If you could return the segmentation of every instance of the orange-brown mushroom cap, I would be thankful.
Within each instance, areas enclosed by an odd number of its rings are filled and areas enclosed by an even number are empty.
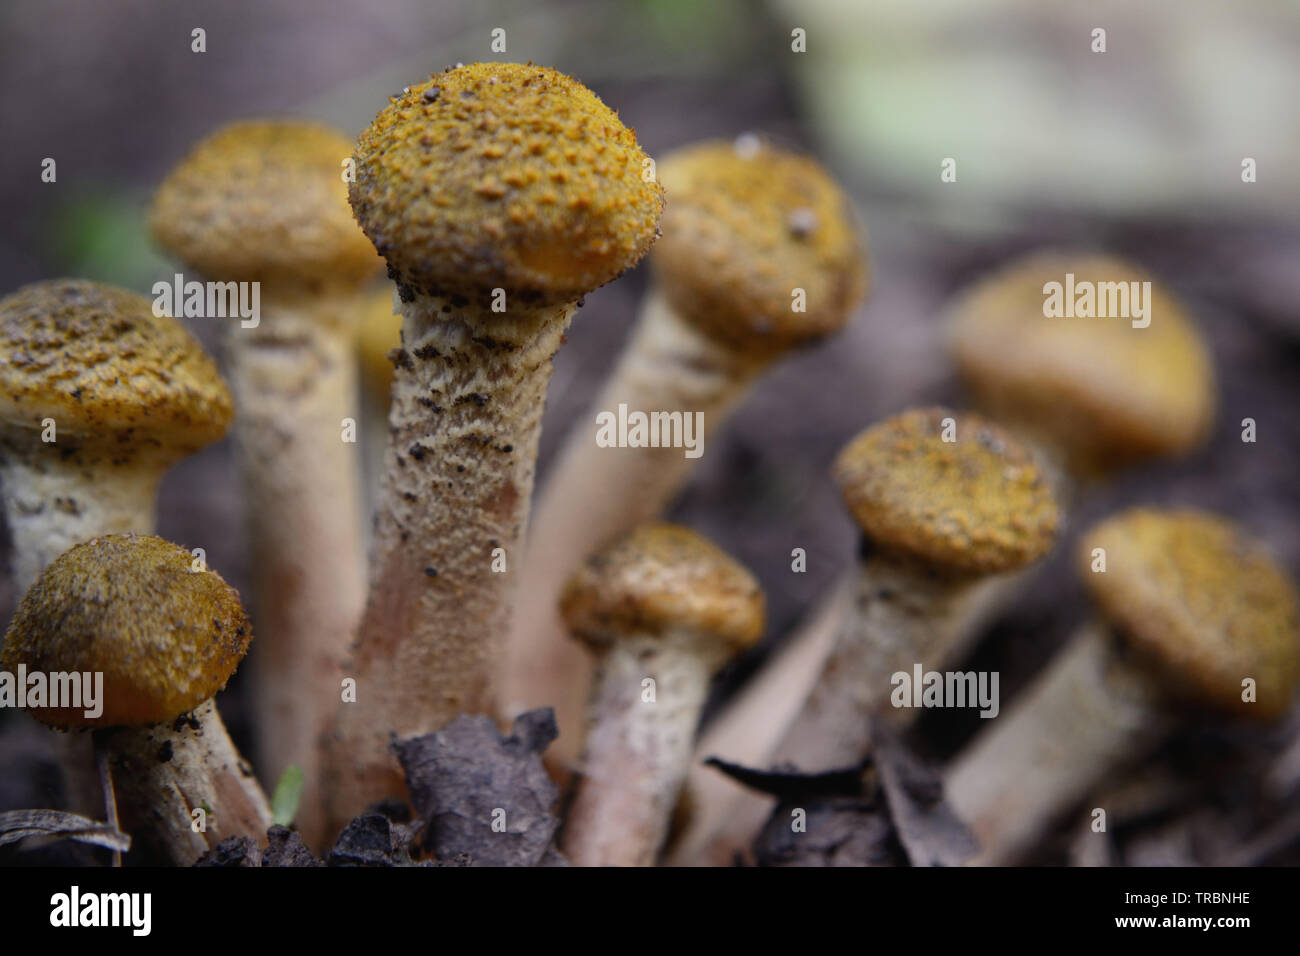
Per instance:
[[[1300,678],[1300,613],[1294,586],[1261,543],[1226,518],[1194,510],[1165,511],[1139,508],[1120,513],[1091,528],[1080,541],[1079,560],[1084,581],[1097,604],[1144,659],[1155,664],[1170,680],[1171,689],[1180,696],[1192,696],[1212,708],[1262,720],[1276,719],[1287,711]],[[1256,702],[1242,700],[1244,679],[1255,680]],[[1105,549],[1105,572],[1093,571],[1095,548]]]
[[[573,301],[620,275],[643,257],[657,235],[664,196],[631,129],[582,83],[550,68],[492,61],[451,68],[395,96],[360,137],[356,147],[357,175],[349,194],[357,221],[389,264],[390,273],[403,287],[428,293],[483,297],[496,287],[538,305]]]
[[[569,580],[559,602],[565,621],[576,636],[594,645],[605,645],[623,635],[645,636],[687,631],[713,638],[736,652],[757,642],[764,627],[764,596],[753,575],[708,540],[683,526],[652,522],[638,527],[588,558]]]
[[[775,354],[839,331],[865,295],[868,283],[865,242],[850,201],[821,165],[809,157],[779,150],[754,138],[736,142],[707,142],[682,149],[664,158],[658,174],[668,193],[662,236],[650,258],[667,298],[679,314],[714,337],[745,351]],[[804,311],[795,311],[794,289],[805,291]]]
[[[1002,429],[978,415],[937,408],[910,410],[866,429],[840,452],[833,473],[847,506],[870,541],[883,550],[917,558],[930,565],[958,572],[995,573],[1017,569],[1046,554],[1056,539],[1061,513],[1048,481],[1029,451]]]
[[[210,279],[225,281],[286,281],[310,287],[327,283],[357,284],[382,270],[382,262],[350,214],[343,165],[352,156],[352,142],[333,129],[302,120],[243,121],[227,125],[200,142],[171,172],[156,191],[149,221],[156,240],[172,255]]]
[[[42,708],[31,711],[35,718],[56,727],[134,726],[169,721],[196,708],[223,688],[247,650],[253,633],[237,593],[212,570],[192,570],[192,554],[158,537],[129,534],[103,535],[70,549],[48,566],[20,602],[0,651],[0,667],[12,673],[23,663],[30,672],[103,672],[103,714],[95,720],[84,717],[83,708]]]
[[[951,308],[950,343],[958,368],[983,410],[1005,421],[1024,424],[1060,447],[1071,467],[1087,474],[1141,459],[1184,454],[1202,442],[1211,427],[1216,401],[1212,364],[1206,348],[1183,307],[1161,284],[1132,264],[1109,256],[1052,252],[1033,255],[1009,265],[963,294]],[[1067,273],[1074,273],[1076,289],[1085,281],[1107,291],[1107,311],[1111,306],[1108,283],[1151,282],[1147,327],[1134,327],[1131,317],[1050,317],[1044,314],[1047,283],[1065,283]]]
[[[97,282],[61,279],[33,283],[0,300],[0,424],[9,429],[26,429],[37,435],[45,418],[54,418],[59,433],[77,436],[80,442],[99,441],[110,443],[123,454],[151,445],[178,459],[224,436],[234,415],[231,398],[211,358],[180,323],[166,316],[155,316],[149,298]]]

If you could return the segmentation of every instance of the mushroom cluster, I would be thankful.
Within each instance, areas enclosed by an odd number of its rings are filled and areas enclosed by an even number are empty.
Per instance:
[[[155,241],[215,297],[253,292],[254,315],[221,313],[221,362],[211,359],[178,319],[137,293],[74,278],[33,283],[0,300],[0,477],[19,604],[0,647],[0,671],[102,683],[95,708],[46,694],[29,706],[64,768],[69,808],[103,818],[129,863],[293,859],[309,865],[530,865],[631,866],[728,864],[789,823],[772,811],[808,797],[824,830],[847,799],[877,862],[969,860],[981,864],[1021,861],[1065,815],[1198,712],[1242,724],[1276,723],[1291,711],[1300,676],[1300,601],[1287,574],[1256,533],[1208,511],[1140,506],[1101,520],[1077,541],[1080,574],[1099,612],[1005,708],[992,690],[976,736],[925,786],[917,782],[917,721],[925,707],[972,707],[978,675],[952,672],[1031,587],[1054,595],[1074,583],[1052,563],[1084,496],[1129,465],[1187,455],[1210,437],[1218,399],[1214,365],[1188,308],[1137,264],[1096,252],[1040,251],[982,277],[946,310],[948,357],[974,408],[900,404],[817,464],[860,541],[830,593],[702,727],[716,677],[763,639],[772,587],[697,530],[664,519],[697,465],[680,439],[711,440],[775,365],[843,331],[872,285],[864,230],[849,195],[816,160],[751,135],[684,146],[655,163],[620,116],[578,80],[541,65],[494,62],[452,66],[394,94],[357,138],[297,119],[231,122],[197,143],[159,184],[148,217]],[[594,417],[630,412],[655,422],[653,440],[602,442],[589,414],[574,422],[532,507],[542,415],[555,357],[584,298],[648,259],[654,273],[627,345],[609,360]],[[204,558],[204,544],[154,538],[154,493],[169,466],[223,437],[233,424],[248,529],[250,609]],[[1112,290],[1148,289],[1142,322],[1055,318],[1043,298],[1062,278]],[[252,681],[229,695],[249,724],[243,758],[214,703],[247,653]],[[942,853],[924,851],[908,789],[950,838]]]
[[[594,408],[694,417],[703,426],[692,440],[701,444],[721,427],[761,374],[785,355],[819,341],[843,328],[865,293],[868,281],[863,238],[850,202],[828,173],[814,160],[773,147],[751,136],[729,143],[711,142],[688,147],[665,156],[657,174],[673,193],[663,218],[663,235],[649,255],[656,282],[630,338],[595,401]],[[538,503],[505,662],[503,701],[510,711],[552,705],[562,725],[577,726],[594,664],[581,647],[569,641],[556,604],[566,578],[590,552],[664,512],[699,461],[668,442],[620,449],[615,455],[597,445],[584,422],[570,431]],[[571,771],[583,745],[577,732],[562,736],[548,754],[559,773]],[[805,291],[804,309],[792,309],[791,290]]]
[[[318,834],[324,822],[320,778],[320,739],[333,722],[345,657],[364,603],[363,519],[359,468],[352,445],[343,439],[346,420],[358,418],[353,340],[362,315],[358,300],[366,282],[380,270],[382,262],[350,216],[339,165],[351,154],[352,142],[333,129],[298,121],[230,123],[195,146],[158,187],[149,217],[159,245],[208,281],[258,283],[263,312],[250,321],[226,321],[222,330],[237,415],[234,432],[240,454],[260,641],[256,657],[257,762],[265,778],[274,781],[292,764],[309,780],[298,818],[305,832]]]

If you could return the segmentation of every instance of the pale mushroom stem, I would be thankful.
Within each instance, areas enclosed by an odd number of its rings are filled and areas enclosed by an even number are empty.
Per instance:
[[[773,756],[774,763],[791,763],[807,773],[855,765],[870,749],[870,719],[876,714],[897,727],[905,726],[920,715],[916,707],[891,707],[892,675],[901,672],[911,678],[918,663],[924,671],[935,669],[959,657],[993,614],[1001,608],[1023,579],[1023,572],[988,575],[948,575],[887,554],[875,553],[857,567],[852,609],[842,619],[839,635],[808,698]]]
[[[668,866],[732,865],[735,850],[742,848],[767,816],[757,807],[768,806],[763,798],[705,762],[715,755],[746,767],[770,766],[772,754],[807,698],[833,646],[843,620],[852,606],[856,574],[849,571],[836,580],[827,595],[755,676],[704,729],[694,747],[681,804],[688,808],[683,827],[670,844],[664,862]],[[754,807],[739,828],[732,824],[738,808],[746,804]]]
[[[1000,717],[965,750],[946,773],[944,787],[950,806],[972,829],[983,847],[974,865],[1006,864],[1026,851],[1037,834],[1125,759],[1135,756],[1143,746],[1154,745],[1170,724],[1150,681],[1114,653],[1110,631],[1101,624],[1086,625],[1038,679],[1018,697],[1014,708]]]
[[[0,469],[6,517],[13,541],[13,587],[16,594],[24,593],[49,563],[73,546],[100,534],[131,531],[148,534],[154,530],[154,500],[164,466],[138,460],[128,465],[115,465],[108,462],[76,465],[59,461],[60,449],[77,447],[77,437],[65,435],[38,458],[17,449],[6,449]]]
[[[7,449],[0,465],[0,477],[8,526],[12,537],[12,577],[14,593],[25,593],[34,583],[42,570],[73,546],[98,535],[119,532],[150,534],[154,532],[156,490],[165,467],[138,456],[130,465],[91,462],[77,466],[58,461],[59,449],[77,447],[77,438],[65,435],[60,442],[49,444],[47,454],[34,458],[29,450]],[[102,791],[89,743],[83,735],[62,734],[40,727],[59,762],[69,807],[90,816],[98,812]]]
[[[670,818],[688,767],[695,728],[705,700],[713,670],[698,651],[699,637],[680,631],[661,636],[622,636],[601,657],[591,703],[583,775],[568,814],[561,848],[572,864],[582,866],[652,866],[664,841]]]
[[[738,355],[683,321],[657,292],[645,304],[634,335],[591,410],[571,432],[539,498],[530,535],[529,557],[522,574],[506,660],[502,699],[507,716],[541,705],[554,708],[561,735],[546,755],[562,771],[572,770],[582,750],[583,717],[594,666],[586,647],[571,639],[556,606],[565,578],[589,555],[619,533],[663,513],[699,458],[688,457],[684,447],[603,447],[597,444],[597,413],[608,412],[617,417],[622,404],[629,413],[678,412],[682,437],[686,426],[701,449],[746,393],[767,363]],[[696,414],[702,414],[703,432],[695,430]]]
[[[262,843],[272,820],[268,802],[247,764],[239,756],[211,699],[171,724],[110,728],[94,732],[95,745],[107,754],[116,785],[119,807],[125,828],[138,842],[148,845],[177,865],[187,866],[229,836],[246,836]]]
[[[859,565],[853,575],[834,639],[803,705],[755,764],[765,766],[792,766],[809,773],[854,766],[870,751],[870,720],[875,714],[897,727],[903,727],[920,717],[920,709],[891,707],[892,675],[900,671],[912,678],[917,664],[926,672],[958,659],[987,623],[1023,584],[1026,571],[984,576],[946,576],[877,552]],[[700,853],[712,860],[729,860],[746,849],[775,805],[774,799],[748,790],[734,795],[724,810],[710,813],[718,828],[709,832],[693,826],[695,854],[687,858],[685,843],[673,856],[682,863],[701,863]],[[714,750],[699,757],[717,756],[738,761],[728,750]]]
[[[344,419],[357,419],[356,370],[346,327],[357,300],[342,291],[337,295],[282,298],[268,303],[256,329],[231,328],[229,377],[239,410],[236,434],[248,501],[246,514],[252,540],[255,621],[259,632],[254,667],[258,762],[264,779],[275,782],[290,764],[303,770],[305,786],[296,822],[313,845],[323,837],[320,752],[321,739],[333,725],[341,693],[342,669],[365,603],[365,575],[358,446],[344,439]]]
[[[370,593],[355,652],[356,702],[340,705],[337,738],[331,746],[331,793],[337,823],[376,799],[403,794],[403,784],[387,745],[391,732],[402,736],[436,731],[462,713],[495,715],[502,654],[529,511],[541,417],[553,359],[576,307],[573,303],[530,309],[514,305],[505,315],[440,297],[419,296],[403,305],[403,346],[394,379],[384,482],[375,526]]]

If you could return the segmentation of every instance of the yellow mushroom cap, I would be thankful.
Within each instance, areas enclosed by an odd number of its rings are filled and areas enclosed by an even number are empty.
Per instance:
[[[1007,432],[978,415],[936,408],[913,409],[868,428],[843,449],[834,465],[834,476],[846,504],[867,537],[882,550],[907,555],[955,572],[995,573],[1016,569],[1044,555],[1055,541],[1061,514],[1047,479],[1029,452]]]
[[[62,279],[33,283],[0,300],[0,424],[39,433],[44,418],[54,418],[59,432],[113,444],[127,453],[149,443],[181,457],[223,437],[233,417],[232,400],[212,360],[179,321],[154,315],[149,298],[97,282]]]
[[[403,320],[401,314],[394,314],[392,287],[390,283],[382,292],[376,292],[365,300],[360,324],[357,333],[356,345],[364,382],[368,388],[387,402],[395,369],[389,355],[393,349],[400,347]]]
[[[1091,528],[1080,541],[1079,559],[1085,584],[1101,609],[1142,656],[1171,679],[1173,692],[1196,698],[1212,708],[1269,721],[1286,713],[1300,678],[1300,616],[1295,588],[1262,543],[1225,518],[1194,510],[1165,511],[1139,508],[1120,513]],[[1250,677],[1256,682],[1256,702],[1244,702],[1242,681]],[[1093,572],[1095,548],[1105,549],[1105,572]]]
[[[493,62],[451,68],[395,96],[360,137],[356,147],[357,177],[349,192],[357,221],[389,264],[390,273],[403,287],[428,293],[481,297],[497,287],[537,304],[575,301],[638,263],[656,237],[663,203],[662,188],[646,173],[648,162],[633,133],[599,98],[579,82],[550,68]]]
[[[1071,467],[1086,474],[1144,458],[1183,455],[1203,441],[1211,427],[1216,401],[1213,368],[1206,348],[1184,309],[1164,287],[1134,265],[1110,256],[1053,252],[1021,259],[982,281],[960,297],[951,309],[951,348],[960,372],[984,410],[1003,420],[1020,423],[1044,435],[1063,450]],[[1066,283],[1067,273],[1073,273],[1076,290],[1086,281],[1108,291],[1101,283],[1151,282],[1147,327],[1134,327],[1132,319],[1119,317],[1049,317],[1044,314],[1047,283]]]
[[[225,281],[286,281],[309,286],[324,283],[358,284],[382,270],[382,262],[353,219],[347,200],[344,163],[352,156],[352,142],[333,129],[304,121],[244,121],[224,126],[198,144],[170,173],[155,193],[149,224],[158,243],[173,255],[208,278]]]
[[[684,527],[662,523],[642,525],[588,558],[569,580],[560,601],[561,612],[573,633],[590,644],[605,645],[623,635],[654,635],[686,631],[713,638],[735,652],[756,643],[764,628],[764,596],[754,576],[704,537]]]
[[[31,672],[103,672],[102,714],[97,720],[84,717],[84,708],[34,708],[33,717],[55,727],[141,725],[170,721],[196,708],[223,688],[247,650],[253,633],[236,591],[211,570],[192,571],[192,554],[158,537],[129,534],[103,535],[70,549],[48,566],[20,602],[0,651],[0,667],[14,674],[21,663]]]
[[[774,354],[826,336],[842,328],[865,294],[868,281],[864,239],[849,199],[820,164],[810,158],[781,150],[748,137],[735,143],[713,141],[687,147],[665,157],[657,171],[668,193],[662,236],[650,259],[670,303],[684,317],[714,337],[746,351]],[[806,310],[794,311],[794,289],[804,290]]]

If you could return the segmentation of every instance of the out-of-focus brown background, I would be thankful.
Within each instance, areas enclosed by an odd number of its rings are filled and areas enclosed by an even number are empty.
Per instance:
[[[1296,493],[1300,340],[1300,6],[1286,0],[1103,2],[1031,5],[1004,0],[807,0],[456,2],[452,0],[233,0],[210,6],[151,0],[11,0],[0,8],[0,292],[59,274],[100,279],[143,291],[174,269],[150,247],[143,220],[150,189],[195,140],[232,118],[307,115],[358,133],[392,92],[458,60],[533,60],[576,75],[618,111],[653,156],[694,140],[757,131],[820,156],[851,189],[870,231],[875,289],[848,333],[780,365],[711,447],[672,516],[708,534],[756,571],[769,593],[769,639],[719,683],[719,699],[758,664],[852,557],[855,535],[825,472],[839,445],[871,422],[914,403],[963,401],[942,347],[942,305],[955,290],[1016,253],[1046,245],[1097,247],[1133,257],[1171,284],[1187,301],[1213,346],[1222,388],[1220,421],[1210,446],[1187,461],[1135,470],[1087,498],[1074,529],[1126,503],[1195,504],[1231,514],[1266,538],[1293,572],[1300,567],[1300,514]],[[1152,774],[1173,773],[1184,794],[1122,841],[1125,862],[1183,862],[1214,857],[1214,841],[1276,836],[1255,784],[1272,764],[1296,722],[1264,736],[1198,726],[1166,748]],[[247,592],[240,496],[228,442],[181,463],[163,483],[159,533],[188,547],[205,546],[210,564]],[[591,398],[633,322],[647,277],[644,267],[589,297],[557,360],[543,434],[541,480],[560,437]],[[999,623],[976,656],[979,667],[1000,669],[1004,705],[1088,610],[1067,559],[1072,537],[1042,569],[1040,585]],[[25,715],[0,713],[0,809],[50,804],[56,776],[31,745]],[[942,758],[977,727],[973,714],[935,713],[922,722],[915,739],[922,751]],[[242,734],[238,678],[222,702],[237,736]],[[807,573],[790,573],[791,548],[808,550]],[[1239,441],[1242,418],[1258,421],[1258,443]],[[15,598],[0,576],[0,614],[7,620]],[[57,160],[58,183],[40,182],[43,158]],[[958,182],[940,183],[940,162],[957,160]],[[1243,158],[1257,161],[1258,182],[1241,182]],[[492,28],[506,30],[506,53],[491,52]],[[207,53],[191,52],[193,28],[205,29]],[[1106,53],[1092,52],[1094,28],[1106,29]],[[791,51],[793,29],[806,30],[806,52]],[[1049,845],[1043,859],[1063,859],[1064,848]],[[212,328],[194,328],[211,345]]]

